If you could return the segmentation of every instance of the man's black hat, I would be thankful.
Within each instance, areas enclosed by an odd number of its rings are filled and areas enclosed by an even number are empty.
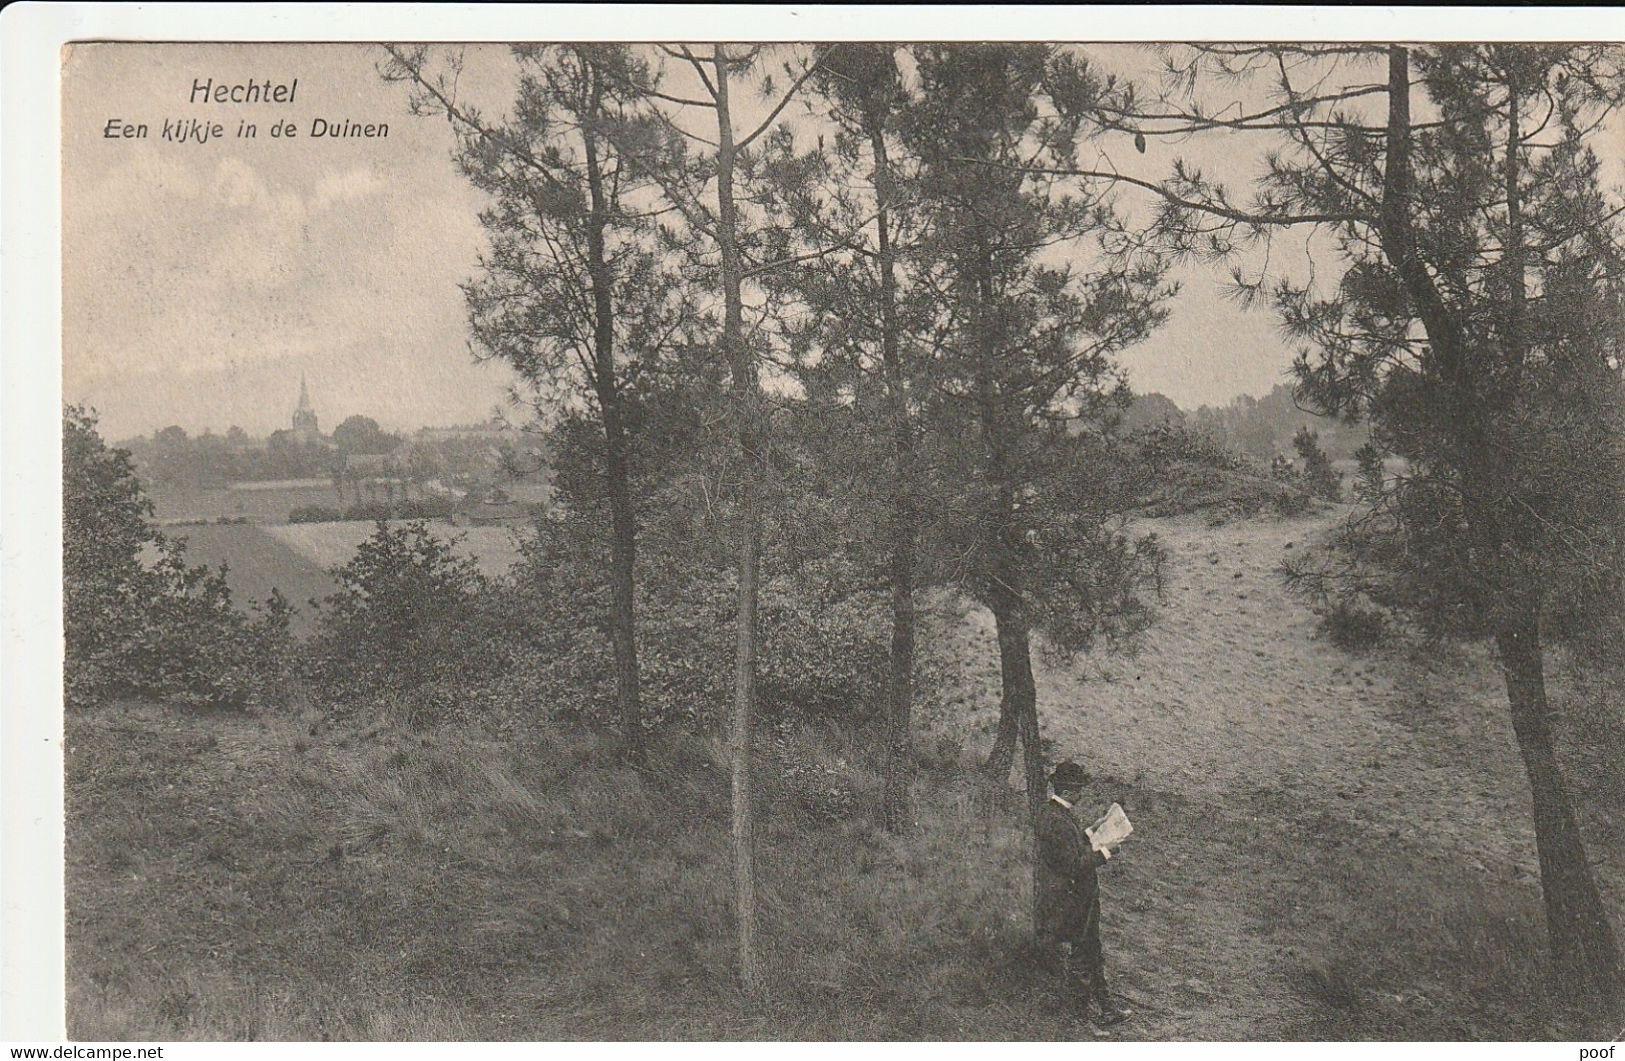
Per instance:
[[[1050,778],[1051,785],[1056,788],[1086,785],[1089,780],[1089,775],[1083,767],[1074,761],[1068,760],[1057,765]]]

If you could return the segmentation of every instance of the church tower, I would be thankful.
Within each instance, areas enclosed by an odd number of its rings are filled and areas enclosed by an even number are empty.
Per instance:
[[[321,441],[317,418],[311,406],[305,376],[302,371],[298,405],[292,416],[292,430],[302,444],[311,444]]]

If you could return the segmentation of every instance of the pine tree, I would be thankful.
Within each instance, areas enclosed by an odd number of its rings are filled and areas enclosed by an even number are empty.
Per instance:
[[[1176,251],[1221,258],[1289,226],[1316,227],[1345,267],[1332,287],[1233,276],[1244,295],[1269,303],[1306,347],[1295,365],[1299,395],[1323,413],[1370,419],[1375,443],[1363,456],[1359,490],[1368,506],[1365,559],[1390,604],[1407,609],[1436,632],[1491,640],[1503,667],[1514,731],[1533,792],[1534,824],[1554,969],[1617,1008],[1625,991],[1619,951],[1584,848],[1552,740],[1543,669],[1551,640],[1607,638],[1619,652],[1625,597],[1625,388],[1622,384],[1621,287],[1625,266],[1619,203],[1601,190],[1598,160],[1588,145],[1625,103],[1625,52],[1603,45],[1449,45],[1199,45],[1168,61],[1180,89],[1148,102],[1122,86],[1110,99],[1080,97],[1079,108],[1107,127],[1142,137],[1258,132],[1282,144],[1247,201],[1181,163],[1163,182],[1086,167],[1060,167],[1094,182],[1137,185],[1162,197],[1158,234]],[[1267,70],[1272,98],[1247,112],[1202,105],[1194,89],[1216,73],[1228,91]],[[1327,585],[1330,574],[1299,569],[1299,580]],[[1402,457],[1404,471],[1389,471],[1383,456]]]
[[[995,620],[1002,687],[999,736],[988,762],[988,777],[1002,783],[1021,744],[1029,813],[1041,810],[1046,786],[1031,655],[1035,630],[1062,651],[1082,648],[1098,637],[1130,634],[1145,624],[1149,611],[1138,590],[1153,577],[1161,554],[1153,539],[1132,539],[1117,518],[1129,501],[1103,490],[1103,434],[1089,429],[1128,397],[1112,355],[1146,337],[1165,317],[1164,302],[1173,292],[1158,256],[1140,252],[1107,200],[1065,195],[1055,179],[1021,169],[1024,162],[1065,151],[1078,131],[1074,121],[1045,115],[1039,104],[1051,79],[1085,74],[1045,45],[948,45],[913,49],[920,89],[908,119],[907,140],[923,164],[918,186],[933,220],[929,247],[956,331],[933,369],[931,414],[936,442],[952,470],[944,482],[953,508],[945,545],[969,595],[989,607]]]
[[[893,44],[852,44],[822,48],[808,104],[833,130],[803,152],[789,135],[769,140],[764,166],[770,218],[777,218],[783,256],[792,263],[763,277],[795,306],[781,329],[810,399],[808,420],[817,420],[827,462],[866,469],[865,475],[841,477],[847,503],[873,515],[872,523],[842,529],[870,541],[880,554],[891,597],[891,645],[886,695],[889,736],[881,808],[886,827],[896,832],[909,826],[913,747],[911,727],[923,484],[918,452],[920,400],[915,394],[931,356],[932,294],[917,283],[910,256],[922,234],[922,217],[912,185],[915,167],[897,133],[909,100]]]
[[[755,833],[752,800],[764,485],[770,438],[756,329],[763,317],[757,310],[747,322],[746,290],[755,278],[788,264],[758,238],[759,219],[751,215],[740,182],[752,176],[760,150],[754,146],[777,128],[782,114],[817,70],[817,64],[793,48],[784,67],[790,84],[778,89],[766,69],[768,47],[716,44],[705,47],[657,45],[657,51],[691,74],[697,85],[689,96],[668,90],[659,71],[629,71],[625,83],[644,100],[643,122],[619,122],[615,134],[624,154],[640,159],[640,170],[657,183],[664,199],[683,219],[684,227],[667,229],[668,239],[685,253],[704,290],[721,299],[723,313],[716,343],[728,373],[728,417],[739,462],[733,508],[737,582],[735,684],[730,720],[731,817],[738,969],[742,986],[751,994],[760,991],[764,980],[755,939],[756,915]],[[754,80],[765,96],[765,116],[741,130],[741,90]]]
[[[602,431],[603,492],[608,508],[610,625],[616,672],[616,705],[629,756],[637,764],[646,759],[634,606],[638,516],[631,486],[633,445],[627,426],[642,391],[655,384],[687,321],[657,246],[655,225],[641,205],[650,181],[618,148],[609,131],[631,120],[647,69],[627,48],[611,45],[516,46],[519,77],[512,115],[491,121],[455,95],[461,60],[452,56],[436,71],[428,48],[389,47],[383,76],[409,84],[414,111],[447,117],[458,135],[457,164],[470,183],[491,198],[480,219],[490,241],[477,277],[463,287],[478,351],[512,365],[525,384],[524,399],[543,415],[586,405],[596,416]]]

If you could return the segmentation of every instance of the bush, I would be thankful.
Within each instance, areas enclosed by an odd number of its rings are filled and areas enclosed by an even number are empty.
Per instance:
[[[809,558],[793,571],[781,563],[767,562],[759,598],[758,705],[764,719],[790,714],[844,717],[867,715],[876,700],[890,647],[886,596],[868,585],[851,562],[838,557]],[[526,543],[511,585],[493,591],[507,602],[492,606],[513,642],[529,697],[550,714],[613,724],[614,679],[605,560],[585,527],[565,521],[548,521]],[[735,586],[733,569],[717,569],[701,556],[678,547],[644,548],[637,590],[638,645],[643,712],[649,725],[692,721],[708,727],[724,716],[733,693]]]
[[[338,521],[344,518],[342,510],[332,506],[317,504],[311,504],[294,508],[289,512],[288,521],[294,524]]]
[[[357,502],[346,509],[343,519],[350,520],[409,519],[442,519],[451,517],[456,511],[456,504],[450,497],[437,496],[409,500]]]
[[[351,560],[333,572],[341,588],[322,602],[313,646],[314,674],[332,700],[348,704],[394,698],[448,676],[475,675],[481,670],[474,665],[487,641],[476,633],[476,603],[486,584],[473,559],[453,553],[455,541],[438,538],[422,520],[394,527],[380,520],[372,536],[362,543]],[[485,671],[503,669],[500,660]]]
[[[1309,509],[1310,497],[1303,482],[1289,469],[1283,474],[1275,466],[1267,469],[1234,454],[1206,434],[1170,423],[1133,431],[1126,439],[1145,472],[1139,491],[1142,514],[1153,517],[1173,516],[1202,510],[1217,511],[1220,518],[1252,516],[1266,511],[1285,516],[1299,515]]]
[[[1299,428],[1292,442],[1304,464],[1300,476],[1306,487],[1314,496],[1330,502],[1339,502],[1342,498],[1341,474],[1333,469],[1330,460],[1320,445],[1318,434],[1306,426]]]
[[[1212,468],[1234,470],[1242,466],[1241,460],[1208,435],[1174,424],[1166,423],[1136,430],[1129,435],[1128,442],[1137,448],[1141,459],[1156,472],[1165,472],[1177,464],[1192,464]]]
[[[233,607],[224,571],[186,564],[183,543],[163,536],[151,524],[153,508],[136,478],[128,451],[108,448],[97,433],[95,415],[79,406],[64,412],[64,561],[65,691],[68,703],[79,706],[118,695],[134,695],[221,706],[242,706],[264,691],[267,682],[283,673],[290,645],[288,602],[275,594],[250,617]]]
[[[1335,602],[1322,616],[1322,627],[1335,645],[1348,650],[1357,650],[1372,647],[1380,642],[1386,630],[1386,618],[1384,613],[1372,604],[1357,598],[1345,597]]]
[[[522,543],[522,560],[507,579],[488,581],[420,523],[394,528],[382,523],[349,564],[335,572],[342,589],[323,603],[313,648],[314,673],[334,706],[384,708],[412,723],[463,716],[497,723],[544,716],[618,726],[605,559],[595,536],[577,521],[547,521]],[[787,717],[866,718],[874,713],[889,652],[887,597],[863,580],[851,562],[838,557],[809,558],[792,571],[782,558],[767,565],[759,604],[758,706],[765,721]],[[637,600],[640,688],[645,724],[718,724],[734,692],[734,572],[710,563],[698,550],[645,548]]]
[[[1246,517],[1269,511],[1284,516],[1295,516],[1307,511],[1311,502],[1309,495],[1297,485],[1276,480],[1238,462],[1238,468],[1229,469],[1197,464],[1177,464],[1160,476],[1142,511],[1146,516],[1161,517],[1215,509],[1226,516]]]

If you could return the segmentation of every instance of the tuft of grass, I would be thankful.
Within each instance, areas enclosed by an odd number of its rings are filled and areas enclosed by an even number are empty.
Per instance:
[[[1322,616],[1322,628],[1333,643],[1342,649],[1354,651],[1370,649],[1382,641],[1387,629],[1386,615],[1374,605],[1358,600],[1344,598],[1335,602]]]

